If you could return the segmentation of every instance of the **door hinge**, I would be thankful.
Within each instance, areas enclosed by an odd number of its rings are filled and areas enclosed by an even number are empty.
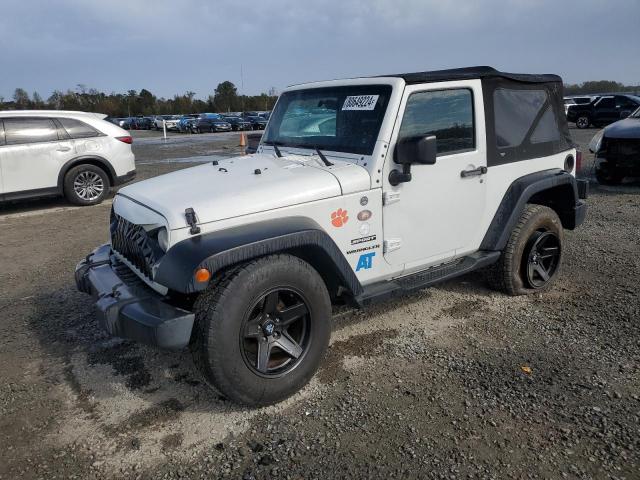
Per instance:
[[[399,238],[391,238],[383,241],[383,253],[387,253],[400,249],[402,245],[402,240]]]
[[[400,201],[400,192],[398,192],[388,191],[383,194],[383,205],[388,205]]]

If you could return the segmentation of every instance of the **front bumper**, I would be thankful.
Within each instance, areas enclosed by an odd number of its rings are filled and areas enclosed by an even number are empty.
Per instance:
[[[75,277],[77,288],[82,292],[92,295],[96,302],[98,320],[101,327],[114,336],[135,340],[142,343],[167,349],[181,349],[188,345],[194,321],[194,314],[186,310],[168,304],[163,297],[148,287],[125,265],[116,258],[109,243],[97,248],[76,266]]]

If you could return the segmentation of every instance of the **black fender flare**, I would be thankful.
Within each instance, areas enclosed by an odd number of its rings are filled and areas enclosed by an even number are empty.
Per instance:
[[[205,268],[211,272],[214,281],[217,273],[230,266],[275,253],[290,253],[299,256],[316,268],[325,280],[337,280],[337,284],[354,296],[362,293],[362,287],[353,270],[338,247],[329,235],[314,221],[305,217],[287,217],[238,226],[196,236],[182,241],[171,247],[158,263],[154,276],[154,281],[174,291],[182,293],[194,293],[204,290],[209,283],[197,283],[194,278],[195,271],[200,268]]]
[[[117,177],[115,170],[108,160],[98,155],[82,155],[73,158],[66,162],[59,171],[57,185],[59,191],[62,192],[64,187],[64,178],[70,169],[77,165],[86,163],[95,164],[102,167],[108,174],[112,185],[114,184]]]
[[[546,204],[557,212],[565,229],[574,229],[582,223],[586,210],[586,204],[579,199],[577,182],[574,176],[562,169],[551,169],[526,175],[515,180],[507,190],[496,212],[480,246],[480,250],[503,250],[527,203],[537,203]]]

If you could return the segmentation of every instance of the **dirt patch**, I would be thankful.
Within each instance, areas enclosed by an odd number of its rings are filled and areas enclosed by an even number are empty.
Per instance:
[[[347,340],[334,342],[330,347],[326,358],[318,374],[318,379],[324,383],[329,383],[339,380],[350,373],[344,368],[343,362],[346,355],[369,358],[379,353],[385,341],[386,340],[398,337],[398,331],[393,329],[387,329],[381,331],[369,333],[352,337]]]

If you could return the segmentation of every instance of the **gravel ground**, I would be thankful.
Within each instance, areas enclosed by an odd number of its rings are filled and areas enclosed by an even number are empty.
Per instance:
[[[621,187],[593,187],[586,224],[568,235],[562,274],[552,292],[514,299],[488,290],[480,272],[371,309],[356,311],[342,308],[335,311],[332,344],[324,366],[308,387],[285,403],[258,410],[242,409],[222,399],[205,387],[187,352],[168,353],[108,337],[98,329],[88,297],[75,291],[72,272],[78,259],[107,238],[108,203],[92,208],[70,208],[62,202],[33,202],[5,207],[0,214],[0,422],[0,478],[482,478],[640,478],[640,303],[638,285],[640,277],[640,184],[629,183]],[[168,147],[151,138],[135,142],[141,179],[190,165],[186,163],[152,163],[153,159],[186,158],[234,151],[237,136],[192,136],[193,142],[178,139]],[[572,131],[577,142],[584,146],[596,130]],[[586,155],[584,173],[589,173],[591,157]]]

